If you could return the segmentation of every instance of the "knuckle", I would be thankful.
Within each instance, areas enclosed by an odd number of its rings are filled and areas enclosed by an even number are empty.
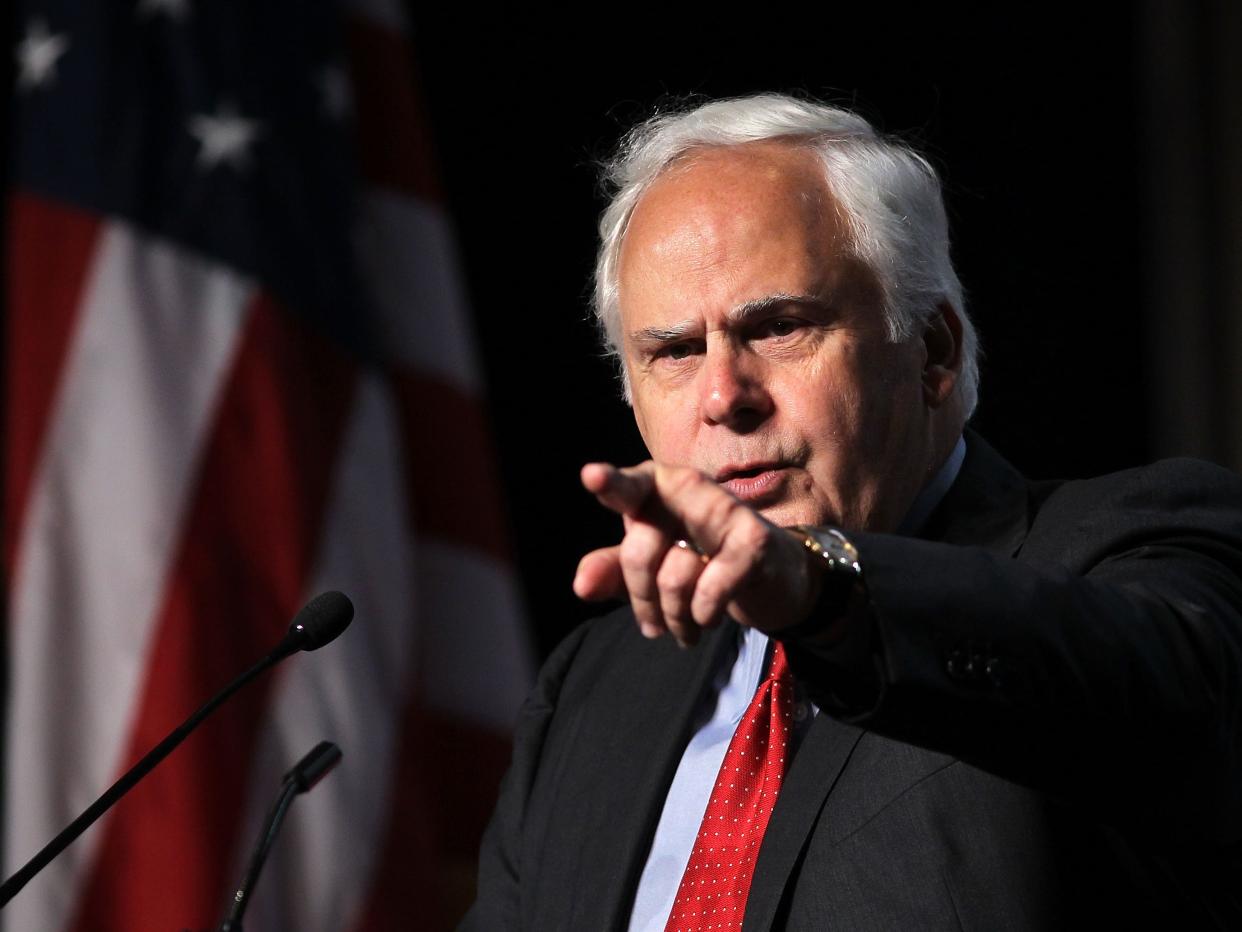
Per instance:
[[[677,467],[664,467],[666,474],[665,485],[673,495],[682,495],[691,490],[702,481],[702,475],[697,470],[687,467],[675,466]]]
[[[743,509],[748,513],[730,529],[729,540],[730,548],[743,572],[749,572],[766,561],[774,548],[773,527],[748,509]]]
[[[722,599],[726,592],[725,588],[717,578],[705,578],[700,580],[696,593],[698,599],[705,603],[709,603],[713,604],[718,602]]]
[[[630,605],[637,619],[645,623],[662,624],[662,614],[659,601],[649,594],[634,592],[630,594]]]
[[[686,602],[674,594],[666,594],[661,601],[661,608],[667,622],[671,625],[683,625],[686,620]]]
[[[708,626],[721,617],[721,603],[711,600],[696,599],[691,608],[692,615],[695,623],[701,626]]]
[[[753,548],[765,550],[771,546],[773,527],[753,512],[747,510],[747,519],[741,523],[741,531],[745,541]]]
[[[719,528],[727,524],[733,516],[736,509],[743,507],[732,496],[720,489],[720,494],[707,497],[704,501],[702,507],[702,523],[707,526]]]
[[[643,571],[647,568],[649,561],[649,550],[637,536],[631,534],[626,536],[621,545],[619,555],[619,559],[622,569],[629,573],[635,573]]]
[[[658,587],[663,590],[668,589],[672,590],[682,588],[688,581],[686,572],[671,560],[666,560],[657,573],[656,580]]]

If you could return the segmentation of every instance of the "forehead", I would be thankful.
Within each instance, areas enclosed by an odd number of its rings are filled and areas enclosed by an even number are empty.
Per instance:
[[[693,150],[667,170],[646,191],[632,214],[622,246],[618,268],[622,314],[628,318],[627,308],[647,307],[651,296],[690,311],[686,302],[741,303],[763,297],[764,289],[775,292],[816,288],[842,256],[848,241],[845,221],[826,185],[820,164],[812,151],[786,143],[761,142],[732,147]]]

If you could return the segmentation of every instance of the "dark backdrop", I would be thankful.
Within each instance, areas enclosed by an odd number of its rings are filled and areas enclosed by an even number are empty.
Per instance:
[[[576,561],[587,548],[615,542],[619,523],[580,491],[576,471],[589,459],[635,462],[644,452],[586,316],[599,196],[594,165],[627,126],[665,96],[739,94],[763,90],[806,92],[857,108],[885,131],[899,133],[927,153],[945,178],[957,263],[986,352],[976,426],[1019,466],[1034,476],[1090,474],[1134,464],[1152,454],[1146,362],[1147,173],[1138,16],[1134,9],[997,7],[931,16],[875,4],[873,10],[730,21],[622,26],[597,21],[465,21],[414,15],[421,75],[481,340],[518,558],[541,649],[546,652],[570,626],[597,610],[578,603],[569,589]]]

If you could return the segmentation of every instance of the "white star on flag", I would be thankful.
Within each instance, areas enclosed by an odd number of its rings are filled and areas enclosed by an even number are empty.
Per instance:
[[[228,163],[240,171],[248,167],[250,156],[249,148],[263,130],[259,121],[242,117],[232,105],[222,104],[214,115],[200,114],[192,116],[187,122],[187,129],[201,144],[196,164],[202,170],[207,171],[222,163]]]
[[[315,79],[320,91],[324,110],[332,120],[339,122],[347,118],[353,112],[353,93],[350,79],[341,65],[327,65],[317,74]]]
[[[19,43],[16,50],[16,56],[19,67],[18,88],[24,90],[55,82],[57,61],[66,53],[70,44],[67,34],[49,34],[45,21],[36,18],[28,24],[26,35]]]
[[[189,13],[189,0],[139,0],[136,10],[138,18],[148,18],[161,14],[165,14],[171,19],[179,21],[184,19]]]

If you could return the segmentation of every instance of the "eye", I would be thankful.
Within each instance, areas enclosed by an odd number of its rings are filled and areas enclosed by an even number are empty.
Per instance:
[[[682,343],[678,343],[665,348],[664,355],[673,360],[682,360],[688,358],[691,354],[691,348],[688,344]]]
[[[759,329],[759,337],[783,337],[791,335],[803,326],[804,322],[795,318],[773,318],[763,323]]]
[[[697,353],[703,351],[700,343],[694,340],[684,340],[677,342],[672,342],[662,345],[654,354],[654,359],[669,362],[681,362],[689,359]]]

